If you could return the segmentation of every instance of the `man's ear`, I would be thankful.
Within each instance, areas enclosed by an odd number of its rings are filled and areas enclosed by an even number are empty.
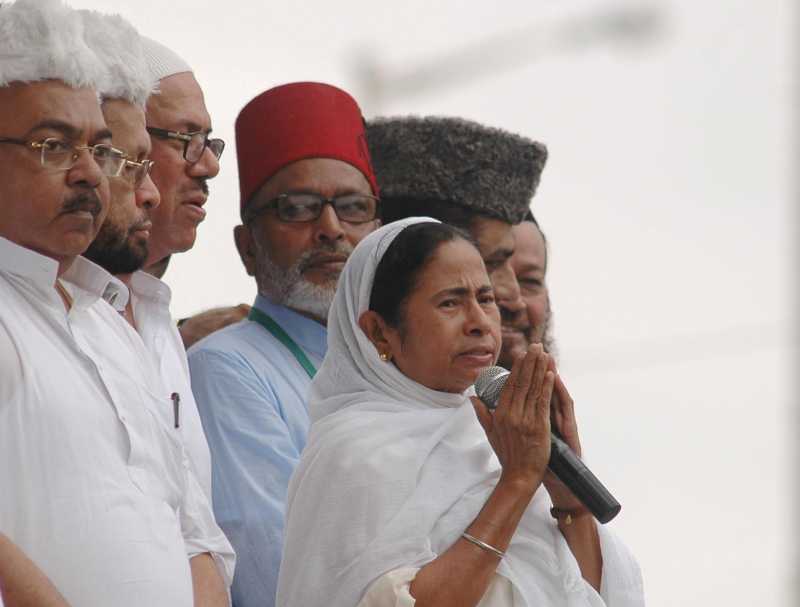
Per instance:
[[[233,233],[236,246],[241,260],[249,276],[254,276],[256,269],[256,261],[255,263],[256,253],[252,235],[249,229],[244,225],[236,225]]]
[[[391,330],[381,316],[377,312],[370,310],[366,310],[359,318],[358,322],[359,326],[366,336],[375,347],[379,355],[384,354],[391,356],[392,352],[391,344],[388,338],[388,334]]]

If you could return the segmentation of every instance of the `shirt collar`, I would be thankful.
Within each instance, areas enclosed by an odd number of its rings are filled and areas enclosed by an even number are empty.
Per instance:
[[[78,255],[61,279],[79,289],[69,289],[75,305],[85,307],[102,297],[118,311],[124,310],[129,297],[125,285],[99,266]],[[0,236],[0,270],[27,280],[43,293],[52,294],[58,275],[58,261],[15,243]]]
[[[159,279],[141,270],[133,273],[131,280],[131,290],[135,296],[140,299],[147,300],[164,307],[169,307],[171,300],[171,290],[168,285]]]
[[[17,244],[0,236],[0,270],[23,278],[34,284],[37,288],[48,291],[53,289],[58,275],[59,264],[53,259]]]
[[[82,294],[72,294],[75,298],[75,304],[79,306],[89,306],[98,299],[103,299],[116,310],[120,312],[124,310],[129,298],[129,293],[124,283],[96,264],[79,255],[70,267],[62,276],[64,280],[79,288]]]
[[[118,311],[123,310],[128,302],[128,291],[122,283],[102,268],[83,257],[77,256],[61,279],[79,288],[69,290],[76,306],[87,307],[102,297]],[[58,264],[56,260],[31,250],[0,236],[0,270],[23,278],[43,293],[51,294],[58,278]]]
[[[270,301],[266,298],[259,294],[255,301],[254,306],[271,317],[298,345],[321,358],[324,357],[327,347],[327,328],[318,322],[284,306]]]

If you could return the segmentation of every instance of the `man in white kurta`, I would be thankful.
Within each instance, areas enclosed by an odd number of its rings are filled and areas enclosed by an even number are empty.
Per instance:
[[[176,325],[170,313],[171,290],[167,284],[155,277],[142,271],[138,271],[132,275],[128,284],[132,311],[137,331],[149,353],[154,357],[159,373],[165,384],[165,394],[177,400],[177,406],[173,400],[172,406],[178,408],[179,422],[178,430],[194,471],[207,498],[211,503],[211,467],[210,452],[191,387],[186,352]]]
[[[119,177],[110,179],[111,202],[109,213],[95,240],[84,255],[117,277],[128,287],[130,294],[125,314],[130,323],[138,332],[154,362],[165,388],[163,397],[170,400],[168,410],[178,409],[178,432],[194,472],[210,503],[211,497],[211,463],[209,449],[191,389],[185,349],[169,310],[171,292],[168,286],[157,278],[140,271],[148,257],[153,232],[158,228],[155,217],[161,202],[160,194],[150,176],[155,165],[149,161],[152,154],[152,140],[146,129],[145,104],[157,85],[160,72],[153,70],[153,41],[145,41],[132,27],[117,16],[102,15],[93,11],[81,11],[87,44],[105,64],[108,76],[99,86],[104,118],[112,133],[112,143],[133,159]],[[180,60],[171,57],[167,49],[159,46],[162,58],[160,66]],[[178,148],[175,153],[180,164],[187,164]],[[210,150],[204,150],[203,155],[214,158]]]
[[[233,556],[230,546],[213,520],[208,503],[192,473],[163,395],[164,387],[138,336],[120,315],[128,296],[121,284],[101,268],[79,257],[95,236],[108,211],[109,179],[123,169],[123,153],[111,147],[111,134],[102,118],[95,89],[104,69],[81,38],[81,28],[68,8],[56,0],[21,0],[0,10],[0,154],[0,385],[0,531],[11,539],[51,580],[71,605],[162,606],[222,605],[227,600],[208,602],[208,562],[230,584]]]
[[[45,571],[72,604],[98,606],[113,598],[115,605],[193,605],[189,559],[209,551],[231,580],[230,547],[211,515],[208,503],[188,468],[178,435],[165,422],[166,404],[152,368],[142,364],[144,352],[136,349],[136,336],[103,297],[121,291],[114,303],[125,305],[124,287],[98,267],[78,257],[62,278],[73,303],[68,313],[54,288],[57,262],[0,238],[0,291],[4,303],[0,312],[0,480],[6,496],[0,503],[0,526]]]

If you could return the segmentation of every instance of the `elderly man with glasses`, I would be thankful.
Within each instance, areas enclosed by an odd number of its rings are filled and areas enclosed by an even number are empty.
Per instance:
[[[123,283],[82,256],[109,214],[110,180],[123,189],[147,182],[147,150],[135,148],[123,136],[124,150],[112,145],[112,135],[98,102],[98,93],[110,92],[108,58],[121,56],[118,48],[95,49],[83,35],[89,32],[121,44],[118,28],[85,28],[80,14],[67,8],[60,0],[19,0],[0,7],[0,194],[0,434],[0,529],[54,584],[70,604],[83,606],[223,606],[228,602],[223,576],[231,577],[233,555],[191,470],[171,419],[169,401],[159,373],[136,331],[121,317],[129,294]],[[115,105],[108,122],[115,123],[124,107]]]
[[[152,178],[161,195],[161,205],[153,213],[153,226],[150,249],[146,265],[147,271],[158,278],[164,276],[172,254],[188,251],[194,245],[198,225],[206,218],[205,204],[209,193],[208,181],[219,173],[219,161],[226,143],[221,139],[211,137],[211,119],[205,105],[203,92],[190,66],[173,51],[155,40],[144,38],[146,55],[152,77],[159,82],[158,92],[148,99],[146,110],[147,129],[152,141],[152,157],[155,162]],[[180,335],[187,348],[209,333],[242,319],[249,310],[249,306],[239,305],[208,310],[180,321]]]
[[[171,424],[182,441],[194,473],[209,503],[211,499],[211,463],[209,449],[192,394],[184,345],[170,314],[171,289],[157,277],[142,271],[151,262],[192,246],[207,192],[206,180],[216,175],[219,169],[218,159],[224,148],[223,140],[209,138],[210,122],[199,86],[183,60],[157,42],[139,35],[128,26],[113,18],[88,11],[82,11],[87,44],[110,66],[100,87],[103,115],[113,133],[113,143],[127,153],[118,178],[111,180],[112,205],[107,220],[85,255],[121,280],[130,293],[123,315],[137,331],[158,371],[166,390],[162,397],[172,419]],[[193,131],[185,133],[146,126],[151,121]]]
[[[236,120],[242,223],[233,230],[237,248],[246,272],[254,278],[259,291],[248,320],[213,333],[188,350],[192,384],[212,452],[214,509],[217,519],[236,549],[238,561],[232,592],[236,607],[273,606],[283,537],[283,522],[288,481],[304,447],[309,424],[306,399],[312,377],[325,355],[327,316],[342,268],[354,246],[380,224],[378,192],[364,137],[363,120],[357,104],[347,93],[327,84],[294,83],[267,90],[247,104]]]
[[[190,66],[170,49],[152,39],[144,38],[144,46],[151,76],[158,81],[158,92],[149,97],[146,107],[146,125],[152,141],[151,156],[155,163],[151,176],[160,193],[161,203],[154,215],[149,255],[146,263],[148,267],[161,262],[172,254],[189,250],[195,243],[197,226],[205,219],[206,212],[204,208],[209,192],[207,182],[218,174],[220,157],[224,149],[224,141],[211,138],[211,119],[205,104],[203,92]]]
[[[99,87],[104,117],[113,134],[111,141],[128,155],[120,176],[111,179],[111,204],[108,216],[85,256],[111,273],[127,287],[129,297],[122,313],[138,335],[162,381],[162,412],[171,430],[183,443],[192,472],[192,489],[202,494],[210,513],[211,487],[210,453],[191,390],[185,350],[169,312],[171,290],[162,281],[142,270],[149,254],[154,214],[160,204],[160,196],[149,174],[156,163],[151,159],[151,139],[146,129],[144,107],[155,86],[138,33],[122,19],[90,11],[81,11],[87,45],[105,60],[107,76]],[[208,554],[191,559],[191,564],[224,601],[232,578],[233,561],[231,548],[210,515],[210,524],[219,534],[216,558],[219,571]]]

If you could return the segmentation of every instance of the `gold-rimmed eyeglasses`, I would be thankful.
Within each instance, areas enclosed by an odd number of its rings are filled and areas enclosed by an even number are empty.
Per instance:
[[[139,188],[150,173],[155,162],[148,159],[137,161],[126,158],[122,169],[119,176],[129,182],[135,190]]]
[[[125,153],[109,144],[99,144],[84,146],[56,138],[51,137],[36,141],[29,141],[12,138],[0,138],[0,143],[5,143],[23,146],[39,153],[39,159],[42,166],[49,169],[69,171],[76,163],[82,150],[88,151],[95,162],[106,176],[118,176],[124,167],[126,159]]]

